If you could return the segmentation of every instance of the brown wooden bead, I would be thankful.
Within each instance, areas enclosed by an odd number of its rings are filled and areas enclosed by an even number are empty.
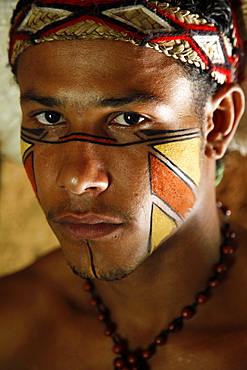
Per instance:
[[[122,346],[119,344],[115,344],[113,347],[113,352],[117,354],[121,353],[123,350]]]
[[[227,232],[226,230],[225,236],[230,239],[234,239],[236,236],[236,235],[232,230],[228,230]]]
[[[200,304],[202,304],[206,303],[209,297],[208,298],[208,294],[202,292],[202,293],[197,294],[196,298],[196,302]]]
[[[142,353],[142,358],[147,359],[149,359],[152,355],[153,353],[151,351],[147,350],[143,350]]]
[[[135,365],[137,362],[137,357],[134,355],[132,354],[127,357],[127,361],[130,365],[131,364]]]
[[[229,217],[231,214],[231,210],[227,208],[225,210],[225,215]]]
[[[178,331],[182,328],[182,324],[181,320],[175,319],[174,321],[169,324],[168,329],[173,332]]]
[[[222,253],[226,255],[230,255],[233,254],[234,251],[232,247],[230,246],[225,246],[223,247],[222,248]]]
[[[183,318],[188,320],[189,319],[193,317],[195,313],[195,309],[192,307],[190,306],[185,307],[182,311],[181,316],[182,314]]]
[[[125,364],[123,359],[121,358],[116,358],[114,361],[114,366],[122,370],[124,369]]]
[[[220,207],[226,216],[230,216],[231,214],[231,210],[227,207],[222,205],[221,207]]]
[[[94,307],[97,306],[98,302],[99,301],[95,298],[91,298],[90,301],[90,305]]]
[[[226,264],[222,263],[220,265],[219,263],[216,267],[216,272],[219,274],[221,274],[227,271],[227,267]]]
[[[167,340],[167,337],[159,336],[158,335],[155,339],[155,343],[159,346],[161,346],[165,344]]]
[[[101,312],[97,314],[97,317],[99,321],[104,321],[106,319],[106,315],[103,313]]]
[[[219,279],[215,278],[211,278],[208,282],[208,285],[212,288],[218,287],[220,284],[220,283]]]
[[[93,285],[89,282],[87,282],[83,284],[83,289],[86,291],[92,291],[93,289]]]
[[[104,334],[107,336],[111,336],[112,332],[112,329],[108,327],[104,330]]]

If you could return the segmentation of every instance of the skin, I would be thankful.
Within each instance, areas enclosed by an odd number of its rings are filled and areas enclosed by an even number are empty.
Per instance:
[[[82,280],[71,272],[64,259],[82,275],[95,277],[95,287],[111,313],[112,320],[117,323],[117,330],[123,338],[128,338],[130,349],[147,347],[156,335],[167,326],[169,322],[179,315],[183,307],[194,302],[195,294],[203,289],[219,256],[219,247],[222,241],[220,228],[227,220],[216,210],[214,185],[215,159],[222,156],[235,130],[243,108],[243,94],[237,85],[225,86],[207,102],[203,123],[196,115],[190,83],[179,64],[161,54],[122,43],[69,41],[46,43],[28,49],[20,58],[18,64],[18,81],[22,95],[23,127],[37,128],[37,120],[29,116],[45,111],[48,107],[27,98],[27,92],[62,100],[64,104],[54,109],[66,118],[65,123],[48,131],[53,143],[36,143],[34,150],[34,171],[37,196],[51,226],[59,239],[65,259],[60,250],[46,257],[24,271],[4,279],[1,287],[2,307],[1,323],[3,355],[0,359],[1,369],[43,369],[48,363],[53,368],[111,369],[114,357],[111,340],[102,334],[103,326],[96,318],[95,311],[89,304],[89,296],[81,290]],[[171,336],[167,344],[159,350],[149,362],[152,369],[244,369],[246,365],[246,274],[246,232],[234,225],[237,236],[234,242],[237,246],[236,259],[225,281],[206,305],[199,308],[195,317],[186,324],[182,331]],[[150,229],[150,211],[152,203],[146,145],[128,146],[106,146],[84,141],[69,141],[60,145],[54,143],[59,137],[79,133],[114,139],[119,143],[129,142],[133,137],[133,133],[141,129],[158,130],[195,129],[200,130],[200,183],[194,188],[195,202],[178,224],[150,254],[147,247]],[[122,220],[121,227],[108,235],[97,238],[76,238],[56,224],[64,209],[71,214],[98,213]],[[116,107],[99,105],[103,99],[125,96],[137,92],[158,97],[155,102],[133,102]],[[136,112],[147,119],[131,127],[119,125],[115,118],[124,111]],[[89,245],[93,255],[94,269],[89,251]],[[125,279],[115,280],[125,275]]]
[[[113,50],[103,54],[104,60],[109,60],[108,73],[101,64],[93,70],[99,50],[98,42],[93,47],[92,56],[85,58],[88,53],[87,44],[80,50],[80,54],[68,71],[69,58],[77,54],[78,43],[67,43],[53,45],[45,44],[43,49],[58,48],[57,61],[60,67],[50,62],[41,61],[39,53],[37,61],[32,57],[32,64],[26,68],[26,59],[33,50],[28,51],[23,57],[19,65],[18,79],[21,90],[21,96],[23,115],[22,127],[29,129],[45,129],[41,136],[50,144],[38,142],[31,149],[35,153],[32,166],[34,173],[29,175],[35,179],[38,198],[52,228],[57,236],[69,263],[83,276],[111,279],[126,276],[148,257],[151,211],[150,176],[155,177],[160,176],[157,168],[159,161],[154,150],[149,148],[150,142],[142,144],[119,146],[125,144],[136,142],[141,130],[174,130],[173,135],[182,135],[178,130],[194,130],[196,137],[200,135],[200,123],[196,115],[192,102],[193,96],[188,79],[180,68],[168,58],[156,53],[144,53],[143,57],[138,48],[134,48],[140,61],[134,68],[132,60],[124,59],[119,69],[117,44]],[[117,230],[105,237],[77,238],[61,225],[61,218],[72,216],[90,216],[93,214],[113,218],[113,222],[121,224]],[[177,188],[174,197],[181,198],[176,210],[181,214],[171,231],[183,222],[194,203],[195,196],[191,190],[186,191],[182,185],[175,183],[170,185]],[[61,138],[75,133],[85,134],[96,137],[116,140],[116,145],[100,145],[96,142],[66,141],[59,145],[53,145]],[[124,124],[123,111],[139,113],[140,117],[135,126]],[[62,115],[55,125],[48,125],[44,113],[53,111]],[[178,72],[178,77],[172,81],[165,76],[161,79],[156,77],[157,69],[165,69],[170,73]],[[40,103],[40,96],[59,100],[59,106],[48,106]],[[128,104],[118,103],[101,103],[117,97],[119,100],[127,97],[134,101]],[[148,151],[153,153],[151,157],[154,175],[150,173],[148,162]],[[133,99],[138,94],[148,99],[148,105]],[[187,207],[180,212],[181,205],[188,197],[192,198]],[[146,61],[143,70],[137,74],[137,69],[143,66],[142,59]],[[181,112],[177,112],[177,98],[181,103]],[[200,149],[199,141],[196,156],[197,159]],[[150,77],[155,82],[150,88]],[[156,61],[155,69],[153,65],[154,57]],[[189,161],[194,160],[192,154]],[[169,203],[169,195],[165,197]],[[175,88],[179,83],[180,89]],[[128,74],[128,79],[124,78]]]

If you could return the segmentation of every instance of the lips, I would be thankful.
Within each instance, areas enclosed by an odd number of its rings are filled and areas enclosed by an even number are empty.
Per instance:
[[[76,239],[97,239],[109,236],[113,233],[119,230],[123,225],[123,221],[119,219],[103,215],[90,214],[82,215],[68,214],[61,217],[55,222],[61,231],[66,233],[69,236]]]

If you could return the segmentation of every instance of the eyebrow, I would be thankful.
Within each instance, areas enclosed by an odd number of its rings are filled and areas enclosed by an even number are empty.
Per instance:
[[[133,103],[149,103],[154,102],[161,101],[161,99],[153,95],[136,92],[136,93],[128,95],[124,97],[117,97],[106,99],[100,101],[100,106],[105,107],[109,107],[107,106],[114,107],[119,107]]]
[[[41,105],[43,105],[49,107],[63,107],[64,105],[64,103],[60,100],[62,99],[44,96],[41,95],[32,90],[28,90],[28,91],[22,94],[20,98],[21,103],[27,103],[31,101],[35,102]]]
[[[135,92],[122,97],[114,97],[100,100],[102,99],[97,98],[93,101],[95,106],[104,107],[112,107],[116,108],[133,103],[147,103],[160,102],[163,100],[151,94],[146,94],[142,92]],[[35,102],[42,105],[52,108],[53,107],[66,107],[66,102],[59,98],[50,97],[41,95],[32,90],[28,90],[28,91],[22,94],[20,98],[21,103],[27,103],[31,101]]]

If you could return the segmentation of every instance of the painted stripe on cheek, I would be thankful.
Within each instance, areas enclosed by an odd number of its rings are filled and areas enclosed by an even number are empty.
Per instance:
[[[22,159],[25,153],[33,144],[31,144],[21,139],[20,142],[20,147],[21,153]]]
[[[191,209],[194,204],[195,200],[195,196],[191,189],[178,177],[162,162],[158,159],[152,155],[150,155],[150,162],[152,178],[152,192],[174,209],[177,213],[183,217],[185,217],[186,213]]]
[[[170,217],[164,213],[164,211],[154,204],[153,203],[151,218],[152,216],[151,225],[151,239],[150,244],[149,242],[150,248],[149,253],[151,254],[155,248],[159,245],[164,238],[170,234],[173,229],[177,227],[177,226],[174,220]]]
[[[37,194],[37,188],[35,178],[33,163],[33,153],[31,152],[26,159],[24,165],[26,172],[33,188],[36,194]]]
[[[170,160],[183,171],[186,175],[190,177],[197,186],[200,179],[200,152],[199,148],[201,139],[199,138],[193,138],[193,139],[176,142],[167,143],[159,145],[154,146],[154,148]]]

